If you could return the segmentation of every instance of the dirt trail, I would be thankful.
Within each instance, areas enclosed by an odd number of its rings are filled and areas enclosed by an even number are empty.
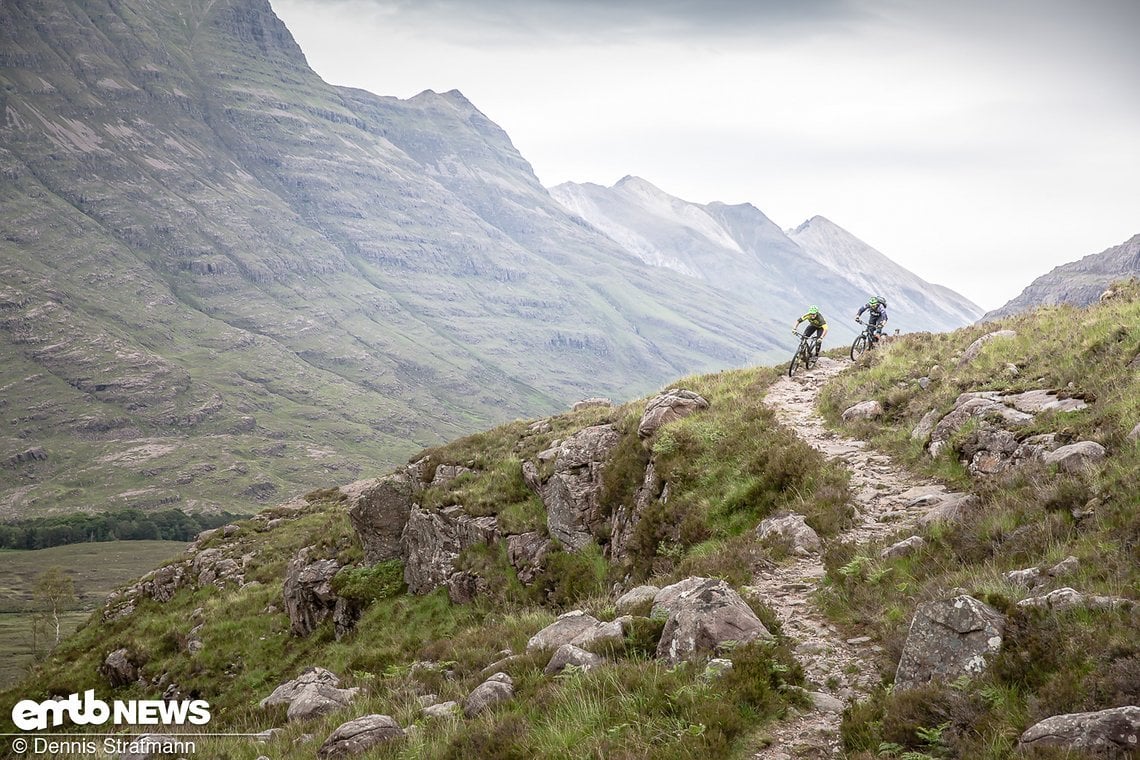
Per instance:
[[[781,619],[784,633],[797,642],[796,657],[803,666],[817,708],[783,721],[770,732],[774,742],[754,757],[758,760],[788,760],[792,758],[829,758],[842,756],[838,732],[843,706],[866,696],[879,679],[874,663],[879,647],[867,637],[847,639],[817,611],[811,596],[825,574],[819,555],[793,559],[757,574],[752,586]],[[767,393],[765,401],[781,421],[828,458],[842,460],[850,469],[856,512],[855,524],[831,541],[863,543],[884,538],[907,528],[913,528],[920,517],[940,504],[961,496],[932,481],[919,478],[896,466],[889,457],[869,450],[862,441],[846,438],[826,429],[814,408],[823,385],[850,364],[823,357],[812,371],[802,371],[794,378],[781,378]]]

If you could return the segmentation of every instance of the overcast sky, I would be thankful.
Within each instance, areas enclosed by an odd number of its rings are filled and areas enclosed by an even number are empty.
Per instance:
[[[739,0],[270,0],[318,73],[328,82],[406,98],[426,89],[460,91],[503,128],[546,186],[571,181],[611,185],[627,174],[639,175],[674,196],[696,202],[753,203],[783,228],[822,214],[926,279],[952,287],[987,309],[999,306],[1052,267],[1123,242],[1140,231],[1140,3],[1136,0]]]

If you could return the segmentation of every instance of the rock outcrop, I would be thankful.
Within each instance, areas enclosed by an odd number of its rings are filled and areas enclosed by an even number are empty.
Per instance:
[[[659,428],[668,423],[708,408],[710,403],[696,392],[683,389],[669,389],[653,398],[648,402],[638,427],[638,435],[643,438],[651,437]]]
[[[342,567],[335,559],[314,560],[310,557],[316,552],[314,547],[304,547],[292,558],[287,566],[282,593],[284,605],[290,620],[290,629],[293,636],[309,636],[320,623],[329,618],[335,611],[338,598],[332,587],[332,579]]]
[[[268,696],[258,704],[263,708],[286,704],[288,721],[304,720],[324,715],[351,704],[359,693],[359,688],[340,689],[340,679],[332,672],[320,667],[309,667],[297,678],[281,684]]]
[[[972,676],[983,672],[988,665],[988,659],[999,651],[1002,643],[1006,619],[996,610],[972,597],[963,595],[952,599],[929,602],[919,606],[914,617],[895,676],[895,688],[902,689],[922,685],[936,679],[951,681],[963,675]]]
[[[506,673],[496,673],[474,689],[463,702],[463,713],[468,718],[472,718],[486,711],[503,702],[510,700],[514,695],[514,689],[513,680]]]
[[[138,666],[132,653],[126,648],[120,648],[108,654],[104,661],[99,667],[99,674],[104,677],[112,687],[119,687],[128,685],[138,680],[139,676]]]
[[[398,471],[381,478],[357,482],[341,488],[349,500],[349,517],[363,545],[365,563],[372,564],[387,560],[400,558],[401,546],[401,537],[413,506],[419,486],[407,472]]]
[[[401,555],[405,563],[404,578],[410,592],[416,594],[425,594],[443,585],[454,587],[457,601],[463,601],[464,590],[473,580],[459,577],[453,563],[465,549],[480,544],[491,544],[499,538],[495,517],[471,517],[459,506],[446,507],[437,511],[416,507],[411,509],[401,540]]]

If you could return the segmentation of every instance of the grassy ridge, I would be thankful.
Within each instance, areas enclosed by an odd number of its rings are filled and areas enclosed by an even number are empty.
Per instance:
[[[501,551],[468,552],[459,562],[491,579],[492,591],[466,607],[451,604],[442,590],[421,597],[402,593],[386,568],[345,570],[337,585],[345,593],[371,601],[355,631],[337,642],[328,622],[307,638],[292,637],[281,604],[282,579],[288,560],[305,545],[349,563],[360,559],[361,549],[335,491],[313,492],[308,508],[271,531],[257,533],[247,521],[233,538],[211,538],[211,546],[237,542],[234,550],[247,557],[243,588],[182,590],[167,604],[144,601],[132,616],[112,623],[91,623],[65,642],[19,691],[21,698],[93,688],[110,698],[153,697],[158,685],[110,690],[95,671],[107,652],[125,646],[142,661],[144,678],[168,681],[211,702],[213,731],[256,731],[282,724],[286,732],[269,747],[217,740],[198,749],[221,758],[310,757],[324,737],[343,721],[372,711],[392,715],[403,725],[420,721],[418,695],[431,692],[443,699],[460,699],[482,680],[481,669],[500,658],[503,647],[523,653],[527,639],[567,608],[580,608],[606,621],[614,618],[612,583],[642,577],[662,584],[693,573],[717,576],[738,583],[751,578],[753,563],[766,555],[751,529],[764,516],[782,509],[803,510],[820,531],[832,534],[848,515],[846,475],[778,425],[760,400],[779,370],[762,368],[689,378],[678,384],[703,394],[711,409],[667,426],[648,442],[635,435],[644,401],[613,408],[594,408],[550,418],[551,430],[535,434],[519,421],[424,452],[433,464],[462,464],[474,471],[423,495],[424,505],[463,504],[471,513],[492,514],[515,529],[545,529],[545,512],[522,482],[521,462],[588,425],[611,422],[622,436],[605,477],[607,509],[640,486],[645,462],[652,456],[670,484],[669,507],[643,515],[630,558],[621,565],[605,561],[606,540],[577,554],[553,550],[535,586],[523,587]],[[701,662],[668,669],[652,657],[664,622],[638,616],[623,641],[600,649],[613,662],[602,670],[546,677],[544,656],[523,656],[507,668],[518,690],[514,701],[476,719],[427,724],[414,738],[372,754],[377,757],[424,758],[495,757],[744,757],[765,742],[764,725],[804,699],[792,688],[804,681],[774,616],[759,599],[746,598],[778,640],[735,649],[732,674],[708,680]],[[315,663],[341,674],[347,685],[364,686],[364,695],[352,708],[304,725],[286,725],[282,713],[257,709],[257,702],[281,682]],[[200,623],[201,652],[186,651],[189,630]],[[434,665],[412,669],[417,660]]]
[[[1030,724],[1052,715],[1113,707],[1140,702],[1140,621],[1134,607],[1043,614],[1015,606],[1015,601],[1065,585],[1090,594],[1140,599],[1140,443],[1128,436],[1140,420],[1140,286],[1132,282],[1113,299],[1086,309],[1053,307],[948,334],[904,336],[870,357],[870,363],[839,378],[823,392],[823,410],[835,425],[846,406],[872,397],[882,402],[884,418],[847,427],[921,470],[976,493],[979,504],[962,523],[935,525],[920,533],[928,540],[922,551],[903,559],[881,560],[876,547],[832,550],[828,558],[828,585],[821,598],[836,619],[872,631],[887,643],[883,677],[890,682],[915,605],[961,587],[1010,615],[1004,647],[987,674],[972,683],[935,686],[895,695],[886,689],[847,715],[844,726],[847,749],[860,758],[918,752],[933,757],[1009,758],[1018,734]],[[1109,459],[1085,472],[1068,474],[1035,463],[974,483],[950,446],[933,460],[909,434],[927,410],[948,411],[963,391],[1008,390],[1052,389],[1088,401],[1088,409],[1071,413],[1042,413],[1017,436],[1056,431],[1063,440],[1094,440],[1108,448]],[[1028,567],[1049,568],[1070,555],[1080,559],[1079,571],[1033,592],[1010,583],[1003,574]],[[990,342],[973,361],[959,367],[956,360],[973,340],[999,327],[1016,331],[1016,337]],[[925,390],[917,381],[923,376],[931,381]]]

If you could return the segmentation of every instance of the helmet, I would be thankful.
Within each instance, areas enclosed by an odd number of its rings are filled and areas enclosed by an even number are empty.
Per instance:
[[[887,306],[887,302],[885,298],[881,297],[876,297],[879,304],[880,304],[885,307]]]
[[[817,306],[813,305],[808,308],[807,313],[810,314],[818,314],[820,310]]]
[[[869,300],[869,306],[873,306],[877,305],[880,301],[879,301],[878,297],[872,296]]]

